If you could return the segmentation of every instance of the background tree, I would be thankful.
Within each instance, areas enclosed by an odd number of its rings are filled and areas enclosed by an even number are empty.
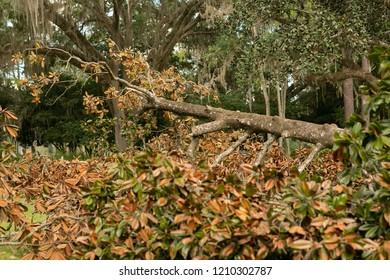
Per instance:
[[[252,0],[250,1],[223,1],[230,4],[228,16],[220,17],[215,13],[215,21],[222,25],[228,27],[220,38],[230,38],[228,42],[234,42],[229,56],[225,56],[225,60],[220,63],[219,67],[230,73],[225,76],[231,79],[237,79],[238,91],[247,92],[253,96],[257,95],[247,85],[254,85],[256,80],[262,86],[264,94],[269,80],[275,87],[271,96],[283,91],[284,77],[288,78],[290,97],[293,89],[297,95],[297,90],[308,92],[315,92],[324,87],[325,83],[332,83],[334,89],[340,90],[344,99],[344,121],[347,121],[355,109],[355,98],[361,98],[356,94],[356,85],[362,82],[369,82],[374,84],[375,78],[369,74],[367,64],[363,63],[368,52],[375,44],[386,45],[389,39],[387,28],[387,23],[389,19],[389,6],[379,1],[328,1],[324,0],[312,1],[293,0],[285,1]],[[268,103],[267,96],[264,101],[258,92],[257,97],[262,103]],[[222,49],[223,43],[217,40],[217,45]],[[213,54],[219,47],[211,48]],[[205,56],[204,66],[209,62]],[[251,99],[248,106],[253,107]],[[254,87],[259,91],[261,87]]]
[[[31,24],[32,31],[36,39],[46,42],[50,49],[40,48],[40,55],[49,56],[56,56],[67,61],[75,67],[82,68],[77,59],[71,59],[73,55],[87,62],[95,62],[102,61],[108,64],[115,75],[124,77],[127,75],[122,70],[119,63],[109,58],[107,49],[103,43],[105,39],[109,38],[117,45],[118,49],[132,48],[147,53],[149,63],[154,68],[160,70],[168,67],[174,48],[179,42],[185,43],[185,39],[195,35],[196,28],[199,28],[202,20],[201,13],[205,1],[143,1],[131,0],[125,1],[121,0],[103,1],[61,1],[33,0],[25,1],[15,0],[10,2],[19,10],[26,14]],[[122,120],[126,115],[118,106],[118,101],[114,97],[111,101],[110,107],[113,117],[117,118],[115,129],[115,139],[118,150],[122,151],[127,145],[126,141],[121,134]],[[109,85],[120,87],[115,81],[111,80],[110,76],[106,76],[98,81],[106,89]]]

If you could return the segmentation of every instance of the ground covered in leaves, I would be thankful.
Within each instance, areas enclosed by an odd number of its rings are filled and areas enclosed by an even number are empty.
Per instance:
[[[246,153],[237,151],[216,168],[210,168],[204,154],[194,161],[188,161],[180,152],[161,153],[151,149],[133,154],[116,154],[102,158],[94,158],[87,160],[54,160],[27,153],[22,159],[2,160],[0,167],[0,246],[2,251],[13,249],[18,258],[27,259],[390,259],[389,227],[390,223],[390,209],[386,202],[390,197],[390,188],[374,188],[369,180],[361,180],[349,186],[337,184],[337,174],[342,168],[340,164],[333,161],[331,152],[324,151],[307,171],[299,174],[294,166],[307,155],[308,150],[302,148],[294,152],[294,157],[287,157],[277,145],[273,146],[261,168],[255,168],[250,164],[251,148],[249,142]]]

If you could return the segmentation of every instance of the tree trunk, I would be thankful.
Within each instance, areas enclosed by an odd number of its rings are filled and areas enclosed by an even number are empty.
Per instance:
[[[261,74],[261,83],[262,91],[264,98],[265,106],[266,116],[270,116],[271,112],[270,105],[269,90],[268,83],[265,78],[264,74],[265,70],[265,66],[263,64],[261,71],[260,76]],[[271,135],[269,134],[267,134],[267,139],[270,139]]]
[[[354,99],[353,82],[353,78],[349,78],[345,80],[344,79],[342,88],[344,101],[344,121],[347,123],[354,112]]]
[[[365,122],[365,126],[367,129],[370,123],[370,115],[368,114],[366,114],[365,109],[367,101],[367,100],[369,97],[365,95],[361,95],[361,116],[362,118]],[[364,72],[370,73],[370,67],[368,58],[364,56],[362,59],[362,68]]]
[[[122,135],[121,133],[123,120],[125,116],[124,111],[119,108],[118,103],[118,98],[114,98],[110,100],[110,107],[113,117],[117,119],[114,127],[114,131],[115,141],[116,147],[119,152],[123,152],[128,146],[128,144],[126,140]],[[114,73],[118,74],[119,70],[117,63],[113,62],[115,63],[111,63],[111,67],[112,71],[116,71]],[[119,89],[120,88],[120,84],[119,82],[115,80],[111,80],[110,84],[115,88]]]
[[[253,102],[252,89],[252,78],[253,74],[251,73],[250,72],[248,79],[248,84],[247,97],[249,109],[249,112],[253,112],[252,106]]]
[[[342,87],[344,103],[344,122],[348,122],[350,118],[354,112],[354,96],[353,81],[353,77],[349,77],[344,80],[343,81]],[[342,50],[343,57],[345,61],[353,61],[352,55],[349,46],[348,42],[344,42],[344,44]],[[347,66],[343,66],[343,70],[347,70]]]
[[[115,142],[117,150],[122,153],[128,146],[128,144],[126,140],[122,135],[121,133],[122,129],[122,125],[123,121],[124,113],[118,106],[118,102],[117,98],[115,98],[111,100],[112,110],[113,118],[114,116],[117,120],[114,127]]]
[[[144,110],[157,109],[165,111],[169,111],[181,115],[191,116],[210,120],[210,122],[199,125],[193,128],[192,136],[196,137],[205,134],[226,129],[242,129],[254,132],[271,133],[278,137],[291,138],[295,138],[303,141],[317,144],[321,144],[325,147],[333,147],[333,134],[336,132],[342,133],[344,130],[339,128],[334,124],[330,125],[328,124],[320,125],[302,121],[286,119],[275,116],[268,116],[252,113],[248,113],[236,111],[232,111],[214,107],[173,101],[158,97],[154,97],[152,102],[145,104]]]

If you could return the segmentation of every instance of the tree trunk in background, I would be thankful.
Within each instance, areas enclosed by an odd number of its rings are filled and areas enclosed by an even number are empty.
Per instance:
[[[350,118],[354,112],[354,93],[353,82],[353,78],[350,77],[343,80],[342,89],[343,96],[344,102],[344,122],[348,122]],[[342,49],[343,59],[346,61],[353,61],[353,60],[348,42],[344,42],[343,48]],[[347,69],[347,67],[343,65],[343,70]]]
[[[128,144],[125,138],[124,138],[121,133],[122,129],[123,118],[124,120],[125,115],[123,110],[119,108],[118,103],[118,98],[114,98],[110,100],[110,109],[112,113],[113,117],[117,119],[114,128],[115,141],[116,147],[119,152],[123,152],[128,146]],[[112,64],[111,62],[111,69],[117,73],[119,73],[119,68],[117,64],[118,63],[113,62]],[[120,88],[120,85],[118,81],[112,80],[111,79],[110,85],[118,89]]]
[[[361,94],[361,116],[362,118],[365,122],[365,126],[367,129],[370,123],[370,115],[365,113],[365,107],[367,102],[368,96],[364,95]],[[370,73],[370,67],[368,58],[364,56],[362,59],[362,68],[364,72]]]
[[[264,97],[265,103],[266,116],[270,116],[270,107],[269,88],[268,83],[266,80],[264,75],[265,69],[265,65],[262,65],[261,74],[260,72],[261,78],[261,84],[262,92]],[[269,134],[267,134],[267,139],[269,139],[271,135]]]
[[[353,78],[349,78],[345,80],[344,79],[342,88],[344,101],[344,122],[348,122],[350,118],[354,112],[354,99],[353,82]]]
[[[248,84],[247,97],[249,109],[249,113],[250,111],[252,114],[253,110],[252,107],[253,103],[252,88],[252,77],[253,77],[252,73],[250,73],[248,79]]]

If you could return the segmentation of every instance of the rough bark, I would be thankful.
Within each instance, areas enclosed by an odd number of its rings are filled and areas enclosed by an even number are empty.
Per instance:
[[[221,161],[232,153],[233,153],[236,148],[237,148],[248,139],[251,134],[249,131],[247,131],[241,135],[236,142],[223,152],[217,156],[212,166],[217,166]]]
[[[299,173],[300,172],[303,172],[306,167],[314,160],[320,151],[323,147],[319,142],[313,149],[307,158],[302,162],[298,168]]]
[[[353,78],[349,77],[344,80],[343,79],[342,90],[344,102],[344,122],[348,122],[351,116],[353,115],[354,111],[354,97]],[[346,63],[347,64],[351,65],[355,65],[355,64],[353,60],[351,51],[349,47],[348,41],[344,41],[342,49],[344,65],[343,63],[343,70],[347,69]]]
[[[361,116],[362,118],[365,122],[365,126],[367,129],[370,123],[370,115],[365,112],[365,109],[367,101],[369,97],[365,95],[361,95]],[[363,57],[362,60],[362,69],[368,73],[370,73],[370,68],[369,61],[367,57]]]
[[[169,111],[181,115],[185,115],[210,120],[211,122],[207,124],[203,124],[194,128],[193,136],[200,136],[200,135],[229,128],[249,130],[255,132],[262,132],[274,134],[277,137],[292,138],[315,144],[319,143],[325,147],[329,147],[333,146],[333,134],[337,132],[341,133],[343,130],[339,128],[334,124],[331,125],[327,124],[322,125],[301,121],[281,118],[277,116],[268,116],[252,113],[248,113],[236,111],[225,110],[225,109],[182,102],[177,102],[158,97],[153,97],[153,102],[145,105],[145,109],[155,109]]]
[[[351,78],[347,78],[349,79],[344,80],[342,86],[343,95],[344,103],[344,121],[347,123],[354,112],[354,98],[353,79]]]

